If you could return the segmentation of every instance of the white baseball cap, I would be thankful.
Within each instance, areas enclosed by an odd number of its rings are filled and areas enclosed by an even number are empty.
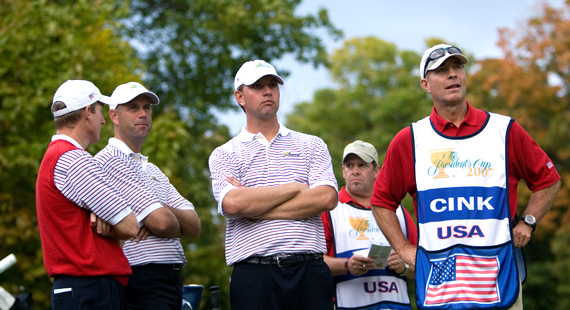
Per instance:
[[[54,95],[52,107],[55,102],[63,102],[66,106],[66,108],[53,112],[52,113],[54,117],[59,117],[64,115],[81,109],[98,101],[105,104],[111,104],[112,102],[110,97],[102,95],[97,87],[92,82],[84,80],[68,80],[62,84],[61,84]]]
[[[142,94],[146,95],[149,99],[152,105],[159,104],[159,99],[157,95],[147,89],[139,83],[135,82],[129,82],[124,84],[119,85],[113,92],[111,97],[114,103],[110,104],[110,109],[115,109],[118,105],[123,104],[129,102],[138,96]]]
[[[278,83],[282,85],[284,84],[283,80],[277,73],[274,67],[270,64],[263,60],[254,60],[246,62],[241,66],[236,75],[234,81],[234,90],[236,90],[242,85],[250,85],[254,83],[261,78],[267,75],[272,75],[277,79]]]
[[[378,164],[378,154],[374,146],[370,143],[358,140],[349,144],[345,147],[342,162],[343,164],[345,159],[349,154],[354,154],[358,156],[367,163],[374,161]]]
[[[425,78],[427,71],[433,70],[438,68],[444,61],[450,57],[457,57],[463,65],[469,62],[466,56],[464,56],[459,48],[450,45],[444,44],[439,44],[430,48],[425,51],[421,60],[420,67],[420,75],[421,79]],[[439,51],[441,54],[435,57],[430,58],[430,56],[434,51],[442,49]]]

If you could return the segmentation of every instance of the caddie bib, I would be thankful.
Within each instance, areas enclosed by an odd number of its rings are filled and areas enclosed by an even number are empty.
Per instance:
[[[487,120],[478,132],[469,136],[461,137],[444,136],[436,130],[428,117],[411,125],[417,191],[418,247],[416,262],[416,293],[418,309],[507,309],[516,301],[519,291],[519,278],[514,256],[508,194],[507,165],[507,138],[512,118],[488,112]]]
[[[336,287],[336,299],[337,309],[365,309],[369,310],[376,309],[411,309],[406,279],[391,270],[386,268],[372,270],[358,277],[348,274],[335,277]],[[368,248],[371,240],[386,245],[390,245],[376,223],[372,210],[349,203],[339,203],[335,209],[329,213],[335,248],[335,257],[346,258],[352,257],[354,252]],[[407,224],[401,206],[396,213],[403,231],[407,238]]]

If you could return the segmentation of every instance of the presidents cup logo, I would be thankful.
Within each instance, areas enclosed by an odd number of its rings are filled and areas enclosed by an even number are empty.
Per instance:
[[[381,232],[379,228],[374,220],[370,221],[368,217],[347,217],[350,225],[353,229],[349,231],[349,238],[355,238],[356,241],[362,240],[374,240],[377,235]],[[371,238],[367,237],[364,233],[368,233]]]
[[[431,175],[435,174],[436,171],[438,171],[438,175],[435,175],[434,179],[447,178],[451,177],[444,172],[445,168],[449,166],[452,162],[455,154],[454,152],[455,148],[449,148],[447,149],[438,149],[430,151],[431,155],[431,161],[435,169],[432,174],[431,172],[430,174],[431,166],[428,170],[428,174]]]
[[[448,148],[444,149],[440,149],[430,150],[430,158],[432,166],[429,167],[427,172],[428,176],[434,176],[434,179],[444,179],[456,176],[452,173],[446,172],[445,168],[454,169],[460,169],[467,172],[466,177],[491,177],[494,170],[492,162],[480,158],[476,159],[466,158],[468,159],[461,158],[455,148]]]
[[[368,229],[369,225],[368,217],[348,217],[349,221],[349,222],[354,229],[358,232],[358,236],[355,240],[370,240],[370,238],[366,237],[363,233]]]

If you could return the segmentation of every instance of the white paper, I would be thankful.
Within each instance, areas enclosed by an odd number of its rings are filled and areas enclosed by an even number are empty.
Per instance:
[[[376,265],[376,269],[383,269],[386,267],[387,261],[390,255],[391,250],[391,246],[380,243],[376,243],[375,241],[371,240],[368,249],[359,250],[352,253],[355,255],[360,255],[371,258],[373,259]]]

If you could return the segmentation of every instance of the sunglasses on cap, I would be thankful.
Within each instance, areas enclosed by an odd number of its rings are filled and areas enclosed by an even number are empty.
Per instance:
[[[428,64],[432,61],[434,61],[442,57],[446,54],[446,50],[450,55],[459,54],[463,55],[460,49],[459,48],[452,46],[448,46],[450,47],[445,47],[439,48],[431,52],[429,56],[426,61],[424,71],[424,75],[425,77],[428,68]]]

